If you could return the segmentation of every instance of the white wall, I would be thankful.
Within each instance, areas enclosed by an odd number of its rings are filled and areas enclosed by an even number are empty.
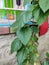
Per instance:
[[[0,8],[3,8],[4,6],[4,0],[0,0]]]

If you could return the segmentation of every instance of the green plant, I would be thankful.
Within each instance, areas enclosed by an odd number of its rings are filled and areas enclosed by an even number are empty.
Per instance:
[[[23,11],[16,11],[17,20],[12,26],[15,28],[17,28],[16,33],[17,38],[12,42],[11,49],[11,53],[15,52],[16,50],[17,54],[18,65],[34,65],[34,61],[37,61],[35,60],[39,57],[37,57],[38,53],[37,46],[38,48],[38,39],[36,35],[37,34],[39,33],[39,27],[47,18],[49,14],[49,0],[34,0],[33,4],[31,4],[28,8],[30,9]],[[32,18],[33,18],[34,16],[34,18],[37,22],[38,26],[36,26],[25,24],[28,23],[29,20],[30,22]],[[31,2],[31,0],[24,0],[24,6]]]

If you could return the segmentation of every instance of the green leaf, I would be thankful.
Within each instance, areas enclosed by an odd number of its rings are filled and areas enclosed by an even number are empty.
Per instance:
[[[46,56],[48,59],[49,57],[49,53],[47,51]]]
[[[34,47],[32,46],[31,47],[30,45],[29,50],[31,54],[34,50]]]
[[[49,11],[48,11],[44,14],[41,10],[39,17],[37,21],[39,26],[43,24],[43,21],[44,23],[47,19],[49,14]]]
[[[49,65],[49,61],[48,60],[44,60],[42,64],[43,65]]]
[[[36,8],[32,11],[34,18],[37,22],[39,26],[43,24],[43,22],[45,22],[49,14],[49,11],[45,12],[47,13],[43,13],[43,11],[38,7],[40,6],[36,6]]]
[[[9,27],[14,28],[18,28],[17,23],[16,21]]]
[[[38,7],[38,4],[32,5],[32,4],[28,7],[30,11],[32,11]]]
[[[41,23],[42,25],[44,21],[45,22],[48,15],[46,12],[45,15],[42,11],[42,9],[41,11],[38,5],[33,11],[32,13],[33,13],[34,18],[37,22],[40,27]],[[34,28],[33,32],[35,30],[36,31]],[[35,28],[36,28],[36,27],[35,26]]]
[[[32,39],[35,43],[36,42],[38,41],[38,38],[35,36],[33,36]]]
[[[35,20],[37,20],[39,18],[40,10],[39,6],[36,4],[37,5],[33,7],[35,7],[33,11],[32,12],[33,15]]]
[[[30,52],[35,54],[37,51],[38,44],[37,46],[37,44],[33,44],[32,42],[32,46],[29,47],[29,50]]]
[[[16,20],[18,16],[19,19],[19,15],[24,11],[17,10],[15,11],[16,15]],[[17,21],[15,21],[11,26],[11,27],[16,28],[18,28]]]
[[[30,53],[31,58],[30,61],[30,65],[34,65],[34,58],[35,60],[34,55],[36,54],[32,54],[32,56]]]
[[[32,14],[32,12],[30,11],[25,11],[23,12],[17,16],[17,23],[18,29],[22,28],[27,22],[31,20]]]
[[[32,32],[31,28],[27,27],[26,28],[22,28],[22,29],[17,31],[17,35],[18,37],[24,45],[28,45],[27,44],[29,41],[31,37],[32,33]]]
[[[43,63],[43,65],[48,65],[46,59]]]
[[[28,4],[29,3],[31,3],[31,0],[25,0],[24,2],[24,6]]]
[[[34,65],[34,63],[36,60],[35,61],[36,57],[36,53],[30,53],[30,65]],[[37,63],[37,65],[38,65],[38,64]]]
[[[39,27],[37,26],[32,26],[32,32],[35,34],[39,33]]]
[[[30,21],[32,16],[32,12],[30,11],[19,11],[17,12],[16,10],[16,17],[17,15],[16,19],[17,17],[16,22],[15,21],[12,25],[12,27],[20,29],[21,28],[29,21]]]
[[[38,5],[36,7],[32,12],[33,15],[35,20],[36,20],[39,26],[46,20],[46,17],[44,17],[44,12],[43,14],[42,9],[41,11]],[[33,30],[34,31],[38,30],[34,28],[36,28],[34,25]]]
[[[19,65],[23,63],[27,58],[27,50],[23,48],[22,50],[17,53],[17,60]]]
[[[17,38],[12,42],[11,47],[11,53],[12,53],[19,50],[22,46],[22,45],[21,41]]]
[[[44,13],[49,10],[49,0],[39,0],[39,5],[41,9],[42,9]]]
[[[26,65],[26,61],[27,61],[26,59],[23,63],[17,64],[20,65]]]

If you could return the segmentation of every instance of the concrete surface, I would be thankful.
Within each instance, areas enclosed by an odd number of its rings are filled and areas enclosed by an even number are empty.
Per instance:
[[[15,35],[13,34],[9,35],[4,35],[0,36],[0,65],[17,65],[16,57],[16,53],[10,54],[11,44],[14,39],[15,39]]]
[[[39,42],[38,50],[41,57],[41,59],[45,59],[46,57],[46,52],[49,52],[49,31],[44,35],[40,36],[42,37],[39,37],[38,43]]]

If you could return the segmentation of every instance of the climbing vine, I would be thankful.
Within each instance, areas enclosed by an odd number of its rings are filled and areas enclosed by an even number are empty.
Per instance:
[[[16,28],[16,34],[17,38],[12,42],[11,49],[11,53],[15,52],[16,50],[17,54],[17,57],[18,65],[34,65],[34,63],[39,57],[37,47],[38,49],[38,37],[35,35],[39,33],[39,26],[42,25],[43,22],[47,20],[49,13],[49,0],[31,0],[33,1],[29,0],[24,0],[24,6],[28,5],[29,4],[30,4],[26,10],[21,11],[17,10],[16,13],[16,17],[17,19],[15,23],[13,23],[12,27]],[[32,19],[36,19],[35,20],[36,23],[33,23]],[[49,56],[48,54],[47,56]],[[45,65],[44,63],[43,65]]]

